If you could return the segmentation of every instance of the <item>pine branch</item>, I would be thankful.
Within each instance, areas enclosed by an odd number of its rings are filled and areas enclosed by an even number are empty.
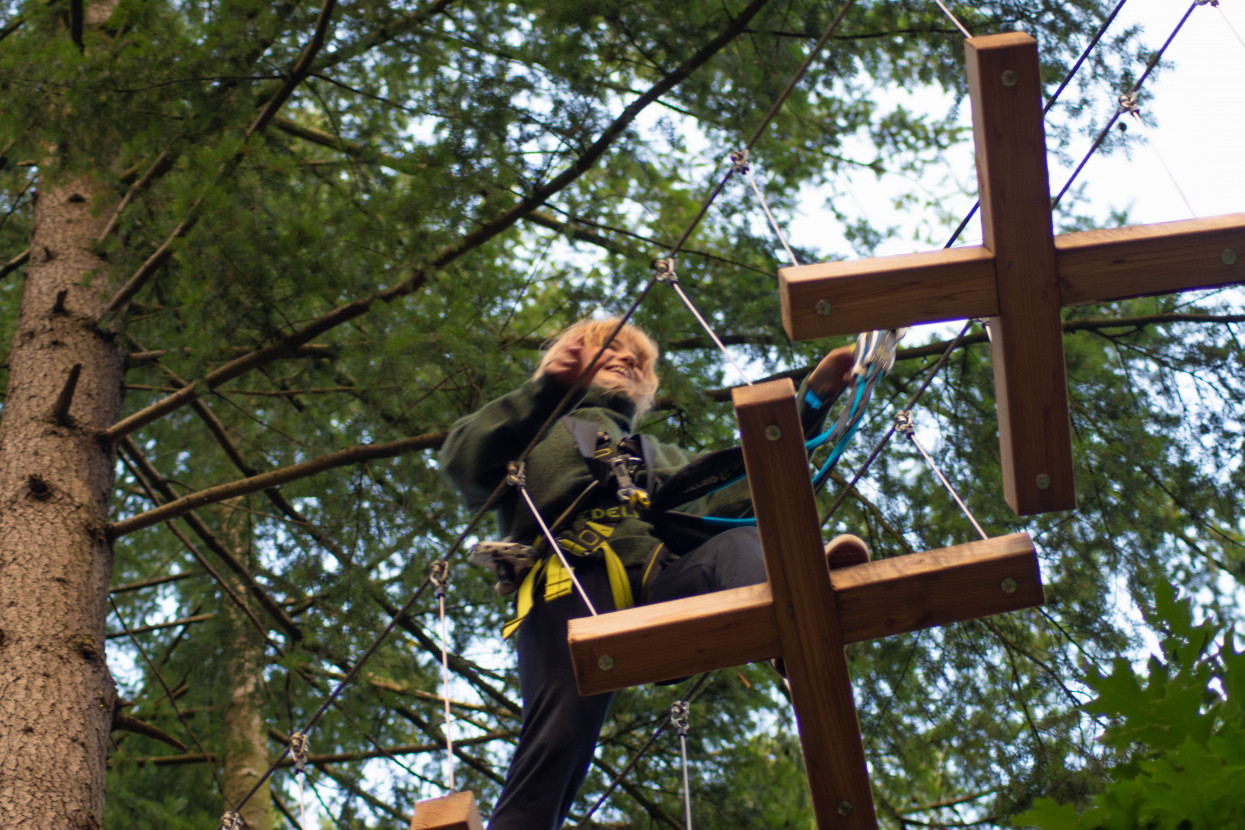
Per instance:
[[[435,752],[444,750],[444,743],[396,745],[379,750],[365,750],[349,752],[314,754],[308,756],[307,763],[314,765],[360,762],[382,758],[388,755],[399,756]],[[180,755],[156,756],[128,759],[118,759],[116,763],[149,764],[155,766],[173,766],[202,763],[218,763],[220,759],[216,754],[188,753]],[[467,746],[483,744],[511,737],[511,731],[494,731],[483,735],[456,739],[456,743]],[[295,762],[288,755],[275,765],[278,769],[293,767]]]
[[[26,264],[29,259],[29,248],[0,267],[0,279],[1,279]]]
[[[184,752],[188,751],[188,746],[154,726],[146,723],[121,712],[116,712],[113,717],[112,730],[119,730],[134,733],[160,741]]]
[[[298,60],[287,76],[286,80],[262,110],[245,133],[244,140],[249,140],[252,135],[263,132],[273,118],[296,89],[309,75],[315,58],[325,42],[328,26],[336,5],[336,0],[324,0],[320,10],[312,37],[303,50]]]
[[[192,510],[180,514],[205,544],[240,577],[265,610],[281,627],[291,639],[300,640],[303,635],[296,623],[287,615],[250,573],[214,535]],[[135,444],[126,438],[121,447],[143,474],[143,478],[166,498],[175,501],[176,497],[166,479],[158,473]],[[218,583],[224,586],[226,582],[218,578]],[[200,558],[201,565],[207,560]]]
[[[403,825],[408,827],[413,825],[414,817],[402,813],[391,805],[387,804],[353,783],[347,777],[336,770],[329,764],[318,764],[317,768],[341,787],[365,801],[374,808],[386,813],[403,822]]]
[[[358,565],[331,537],[303,515],[275,488],[268,488],[263,491],[285,516],[312,535],[313,539],[332,555],[346,574],[358,573]],[[251,477],[256,475],[254,468],[243,459],[240,452],[229,438],[224,426],[206,405],[196,405],[195,410],[204,421],[227,455],[239,470]],[[511,711],[517,711],[517,706],[500,692],[485,682],[475,667],[456,655],[451,655],[451,667],[483,696],[493,699]],[[439,649],[415,621],[404,615],[397,624],[417,640],[429,654],[439,657]],[[363,582],[370,597],[392,618],[399,610],[381,587],[365,577]],[[305,647],[312,648],[310,644],[304,642]],[[442,433],[437,446],[444,437]]]
[[[121,214],[136,197],[147,190],[152,184],[171,169],[176,159],[176,154],[169,150],[164,150],[156,159],[144,174],[132,184],[114,211],[103,231],[98,238],[99,243],[106,241],[116,228]]]
[[[166,622],[142,626],[127,631],[106,633],[105,638],[109,640],[132,636],[170,628],[185,626],[205,621],[216,617],[215,613],[207,613],[203,614],[196,614]]]
[[[289,356],[293,358],[315,360],[329,360],[338,356],[340,351],[337,347],[325,344],[308,344],[296,348]],[[139,363],[155,363],[171,352],[166,349],[158,350],[142,350],[131,352],[127,355],[127,361],[132,364]],[[250,353],[241,347],[234,349],[235,354],[242,356]],[[192,353],[188,347],[173,351],[187,356]],[[369,344],[359,344],[365,347]]]
[[[754,1],[732,21],[725,31],[652,86],[650,90],[631,103],[567,169],[491,220],[481,225],[413,271],[406,279],[369,297],[359,299],[338,307],[278,342],[230,362],[178,392],[129,416],[101,433],[101,440],[112,442],[184,405],[199,394],[199,387],[214,388],[224,382],[281,357],[319,335],[366,313],[375,301],[390,302],[415,292],[425,285],[429,274],[443,268],[501,234],[589,170],[613,143],[619,139],[644,109],[687,77],[738,36],[768,0]]]
[[[427,6],[420,8],[395,21],[387,23],[358,40],[322,57],[320,61],[316,63],[314,71],[318,72],[351,60],[378,46],[383,45],[397,37],[417,29],[434,16],[442,13],[457,0],[435,0]]]
[[[253,135],[261,133],[294,91],[306,78],[315,56],[323,45],[336,0],[324,0],[312,37],[284,82],[248,128],[243,139],[244,146],[223,163],[209,189],[213,189],[232,175],[245,156],[245,145]],[[205,197],[201,195],[190,207],[186,216],[168,237],[110,299],[101,320],[107,320],[118,313],[172,255],[174,245],[192,229],[200,219]],[[174,158],[166,152],[162,154],[147,173],[151,174],[164,165],[156,177],[171,167]],[[108,225],[110,231],[130,195],[128,192]]]
[[[149,579],[137,582],[127,583],[114,587],[110,590],[110,594],[115,596],[116,594],[143,589],[195,577],[201,575],[195,572],[191,571]]]
[[[114,523],[107,528],[110,536],[116,538],[187,513],[197,508],[240,496],[275,487],[329,470],[373,460],[394,457],[411,451],[425,449],[443,442],[446,432],[437,432],[407,438],[387,443],[358,445],[310,460],[226,484],[197,491],[135,516]]]

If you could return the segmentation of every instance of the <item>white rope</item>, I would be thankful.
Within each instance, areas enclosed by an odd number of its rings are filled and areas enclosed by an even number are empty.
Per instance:
[[[966,27],[961,23],[944,3],[943,0],[935,0],[936,3],[948,18],[955,24],[967,39],[973,36]]]
[[[526,488],[523,462],[510,462],[507,483],[516,487],[530,510],[551,549],[557,556],[566,570],[573,585],[580,595],[592,616],[599,615],[575,574],[561,547],[544,521]]]
[[[1163,157],[1154,141],[1147,133],[1150,125],[1143,116],[1137,103],[1137,94],[1120,95],[1119,104],[1121,110],[1136,119],[1136,123],[1147,131],[1142,133],[1149,139],[1146,144],[1164,171],[1186,207],[1194,218],[1198,216]]]
[[[787,254],[793,265],[797,267],[800,263],[790,247],[769,207],[768,202],[752,174],[748,158],[748,152],[746,149],[741,151],[733,151],[730,155],[734,171],[745,174],[749,183],[757,197],[775,235]]]
[[[306,828],[306,804],[304,784],[307,774],[306,766],[308,761],[309,743],[307,733],[300,731],[291,734],[290,745],[290,754],[294,763],[294,774],[299,784],[299,790],[298,794],[300,819],[299,823],[302,828]]]
[[[308,827],[306,819],[305,781],[305,775],[303,776],[298,776],[299,786],[299,797],[300,815],[299,824],[304,830]]]
[[[1225,24],[1240,44],[1245,48],[1245,41],[1233,26],[1223,9],[1217,1],[1212,3],[1212,4],[1219,12],[1223,19]]]
[[[446,742],[446,756],[443,769],[443,773],[451,792],[456,791],[454,755],[453,754],[453,723],[450,704],[450,674],[448,660],[448,641],[446,603],[449,563],[445,560],[439,560],[433,563],[430,579],[435,588],[438,601],[441,645],[442,686],[444,705],[444,730]]]
[[[690,711],[690,704],[685,700],[679,700],[672,704],[670,712],[670,721],[677,729],[680,741],[682,765],[685,817],[685,830],[693,830],[692,805],[687,747],[687,737],[689,726],[688,718]]]
[[[733,368],[738,372],[746,385],[752,385],[745,372],[733,358],[727,350],[725,346],[683,290],[674,271],[673,261],[669,259],[659,259],[654,263],[654,267],[657,272],[657,280],[672,287]]]
[[[905,435],[919,451],[927,463],[940,480],[982,538],[989,540],[988,536],[964,503],[950,483],[942,473],[932,459],[916,439],[913,417],[911,410],[904,410],[896,415],[897,430]]]

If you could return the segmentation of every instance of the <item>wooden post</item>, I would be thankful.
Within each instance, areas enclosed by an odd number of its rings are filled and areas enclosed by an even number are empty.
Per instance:
[[[818,827],[874,829],[877,825],[843,644],[1042,604],[1043,595],[1034,547],[1025,533],[829,571],[826,564],[792,382],[785,380],[734,391],[744,455],[768,573],[768,583],[570,621],[568,637],[580,694],[592,694],[780,656],[787,669]]]
[[[978,172],[984,245],[852,262],[825,263],[779,269],[780,293],[785,329],[796,340],[973,317],[990,317],[1005,497],[1016,512],[1023,515],[1073,508],[1076,504],[1059,309],[1067,306],[1245,282],[1245,214],[1154,225],[1052,236],[1036,42],[1026,34],[1010,33],[967,39],[966,48]]]
[[[483,830],[483,825],[473,793],[469,791],[460,791],[443,797],[417,802],[410,830]]]

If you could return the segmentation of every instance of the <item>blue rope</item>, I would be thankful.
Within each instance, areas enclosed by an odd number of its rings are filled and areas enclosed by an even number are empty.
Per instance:
[[[838,424],[806,442],[806,449],[811,451],[827,443],[835,437],[835,433],[842,430],[824,463],[811,480],[815,491],[824,485],[860,426],[867,402],[871,396],[872,389],[884,374],[880,366],[871,364],[864,375],[858,377],[852,404]],[[697,517],[704,525],[726,528],[756,526],[756,517],[736,518],[709,515]],[[746,478],[746,474],[742,474],[708,492],[716,492]]]

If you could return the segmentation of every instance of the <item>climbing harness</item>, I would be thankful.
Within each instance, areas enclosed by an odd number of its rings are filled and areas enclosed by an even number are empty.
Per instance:
[[[517,605],[518,616],[506,624],[503,630],[503,637],[507,637],[515,630],[531,609],[536,581],[544,575],[546,600],[568,595],[576,589],[593,617],[598,614],[587,593],[575,575],[564,550],[545,522],[526,487],[525,464],[521,461],[513,461],[508,464],[506,483],[516,488],[532,515],[554,555],[545,558],[535,567],[529,570],[520,587]]]

